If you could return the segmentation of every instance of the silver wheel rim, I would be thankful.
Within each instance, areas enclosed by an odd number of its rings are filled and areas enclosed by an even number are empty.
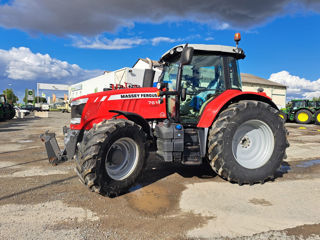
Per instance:
[[[105,160],[105,168],[109,176],[113,179],[119,181],[125,179],[130,176],[135,169],[137,165],[139,156],[139,150],[138,146],[134,140],[126,137],[127,138],[121,138],[114,142],[108,151]]]
[[[235,133],[232,142],[232,151],[235,158],[238,163],[242,166],[248,169],[256,169],[261,167],[267,163],[272,155],[274,148],[274,137],[273,133],[271,129],[265,122],[258,120],[250,120],[240,125],[240,126]]]

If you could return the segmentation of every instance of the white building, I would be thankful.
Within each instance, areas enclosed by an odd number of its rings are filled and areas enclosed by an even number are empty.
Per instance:
[[[286,86],[266,79],[249,74],[245,73],[241,73],[242,85],[243,92],[244,91],[250,91],[257,92],[258,88],[263,88],[265,93],[270,97],[272,98],[273,102],[277,105],[279,109],[284,108],[286,105],[286,94],[287,88]]]

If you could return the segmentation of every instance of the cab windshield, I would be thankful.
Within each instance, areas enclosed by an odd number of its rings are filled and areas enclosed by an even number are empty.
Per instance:
[[[241,82],[238,70],[237,60],[233,56],[219,55],[213,55],[213,53],[209,53],[195,52],[191,64],[183,67],[181,87],[186,89],[187,96],[185,101],[181,101],[180,106],[180,117],[181,122],[190,123],[196,123],[203,107],[208,100],[224,91],[228,88],[242,90]],[[165,66],[160,80],[168,84],[168,91],[174,91],[178,89],[176,84],[179,62],[179,57]],[[168,97],[168,108],[170,116],[175,118],[174,113],[176,97]]]
[[[305,105],[305,101],[293,101],[292,104],[293,108],[301,108],[305,107],[306,103]]]

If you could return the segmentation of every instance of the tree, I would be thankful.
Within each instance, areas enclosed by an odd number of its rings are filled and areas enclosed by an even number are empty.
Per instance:
[[[320,101],[320,95],[318,98],[316,97],[313,98],[312,101]]]
[[[4,96],[5,95],[8,102],[8,103],[12,104],[17,103],[18,99],[19,100],[17,96],[14,93],[12,89],[7,89],[3,91]]]

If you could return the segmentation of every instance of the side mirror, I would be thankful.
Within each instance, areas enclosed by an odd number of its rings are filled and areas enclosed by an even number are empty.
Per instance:
[[[186,99],[186,88],[182,88],[181,93],[181,101],[185,101]]]
[[[182,52],[181,55],[180,59],[180,63],[182,66],[185,65],[189,65],[191,63],[193,56],[194,49],[191,47],[185,47]]]

